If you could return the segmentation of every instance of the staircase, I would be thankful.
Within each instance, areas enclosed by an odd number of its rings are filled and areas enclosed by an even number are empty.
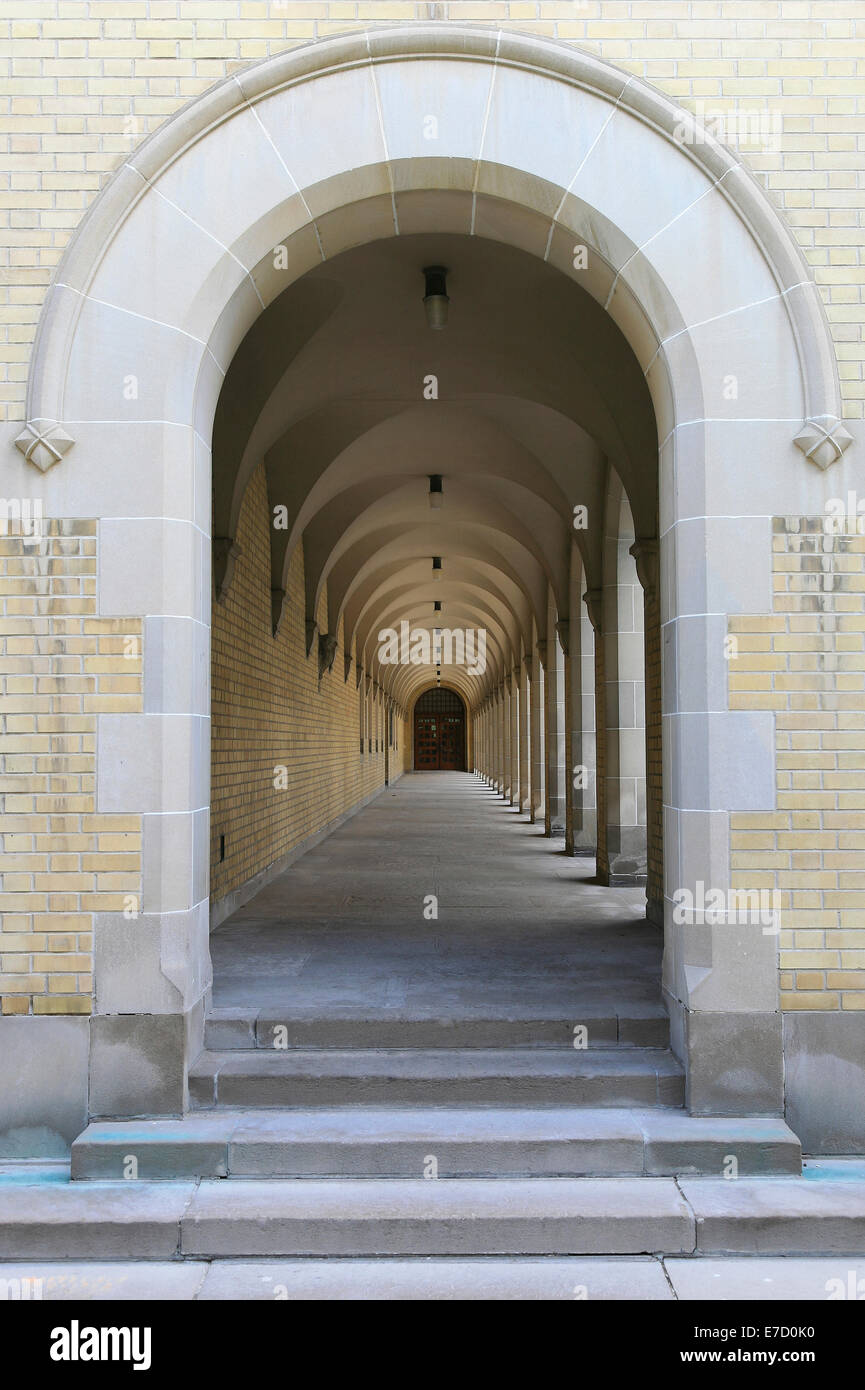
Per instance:
[[[799,1174],[801,1153],[795,1136],[777,1119],[700,1119],[683,1112],[683,1071],[668,1046],[668,1022],[663,1010],[641,1007],[630,1012],[582,1017],[587,1048],[574,1048],[574,1025],[550,1018],[279,1018],[264,1011],[216,1010],[207,1022],[206,1047],[189,1076],[191,1114],[183,1119],[91,1124],[73,1146],[73,1177],[119,1179],[133,1137],[139,1178],[270,1177],[274,1178],[521,1179],[721,1174],[731,1152],[741,1175]]]
[[[703,1256],[841,1254],[852,1257],[865,1247],[865,1181],[809,1181],[803,1178],[798,1140],[779,1118],[699,1118],[682,1109],[682,1071],[669,1049],[665,1014],[644,1006],[583,1019],[589,1046],[575,1049],[572,1023],[542,1018],[279,1018],[244,1010],[216,1010],[207,1022],[206,1049],[190,1073],[190,1113],[179,1119],[104,1120],[90,1124],[72,1147],[72,1181],[0,1183],[0,1257],[7,1272],[41,1260],[40,1269],[73,1282],[98,1266],[112,1289],[128,1277],[126,1261],[145,1261],[162,1288],[184,1266],[191,1291],[177,1297],[269,1297],[276,1286],[299,1298],[572,1298],[574,1288],[588,1286],[590,1297],[670,1297],[670,1271]],[[738,1178],[727,1180],[734,1159]]]

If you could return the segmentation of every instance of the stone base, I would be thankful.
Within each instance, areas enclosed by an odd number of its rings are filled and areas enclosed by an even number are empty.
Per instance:
[[[664,990],[664,1001],[670,1015],[671,1041],[672,1050],[682,1063],[686,1076],[686,1105],[692,1115],[717,1116],[777,1116],[784,1112],[784,1062],[782,1050],[782,1017],[780,1013],[714,1013],[689,1010]],[[798,1132],[789,1117],[791,1128]]]
[[[865,1154],[865,1013],[789,1012],[783,1015],[787,1121],[801,1139],[804,1152],[812,1154]]]
[[[0,1056],[3,1060],[0,1075],[0,1159],[18,1158],[63,1157],[80,1131],[88,1110],[88,1064],[90,1019],[86,1017],[9,1016],[0,1018]]]

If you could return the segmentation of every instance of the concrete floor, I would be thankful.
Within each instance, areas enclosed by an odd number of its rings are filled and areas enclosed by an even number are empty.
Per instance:
[[[644,919],[645,895],[641,889],[600,887],[593,882],[594,860],[564,857],[563,840],[551,840],[471,773],[409,773],[290,868],[215,930],[211,940],[215,1007],[276,1007],[302,1017],[568,1018],[621,1011],[653,1015],[660,1010],[661,934]],[[438,898],[438,920],[424,919],[424,898],[432,894]]]

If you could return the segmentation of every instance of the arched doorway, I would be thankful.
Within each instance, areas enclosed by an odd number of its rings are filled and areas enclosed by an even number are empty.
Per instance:
[[[141,695],[93,715],[95,812],[133,818],[141,839],[140,892],[96,902],[96,1002],[93,1054],[123,1080],[132,1114],[183,1108],[187,1062],[199,1046],[211,973],[208,946],[209,739],[210,565],[229,603],[238,521],[250,473],[274,446],[274,421],[266,415],[243,442],[243,470],[210,509],[215,411],[227,369],[249,329],[291,283],[356,247],[421,231],[508,243],[578,284],[629,341],[652,398],[658,440],[627,450],[615,371],[592,428],[637,498],[635,556],[659,615],[652,668],[663,691],[664,757],[653,784],[665,846],[665,990],[695,1109],[738,1111],[742,1075],[764,1075],[777,1103],[781,1056],[777,940],[753,925],[693,927],[675,914],[674,894],[732,885],[731,813],[772,811],[777,795],[774,715],[759,691],[732,701],[728,688],[727,617],[772,609],[771,517],[796,512],[814,516],[856,481],[846,462],[827,477],[801,457],[806,451],[844,452],[832,436],[840,409],[835,360],[819,297],[795,243],[755,181],[686,113],[638,79],[567,47],[514,34],[422,27],[340,37],[275,58],[226,79],[154,135],[123,166],[69,246],[40,320],[21,442],[35,466],[20,490],[43,498],[46,513],[98,522],[98,613],[140,623],[144,670]],[[381,758],[383,697],[408,704],[412,668],[395,667],[384,692],[358,648],[374,592],[373,555],[401,561],[406,527],[401,516],[373,536],[348,537],[331,550],[329,594],[311,536],[307,611],[284,601],[292,579],[276,528],[262,550],[276,629],[288,607],[306,656],[311,699],[334,669],[352,708],[351,743]],[[508,690],[527,679],[548,692],[549,719],[574,702],[565,679],[560,699],[557,657],[541,587],[517,578],[512,546],[495,558],[484,540],[466,577],[487,604],[494,557],[504,578],[489,620],[497,645],[488,668],[485,740],[506,767]],[[523,388],[509,409],[508,430],[530,450],[543,441],[574,457],[548,415],[529,415]],[[587,564],[580,584],[591,624],[604,629],[604,572]],[[145,1044],[168,1078],[156,1096],[141,1096],[137,1060]],[[581,619],[558,604],[558,640],[575,648]],[[340,627],[354,624],[354,661],[334,667]],[[712,1069],[726,1037],[735,1035],[743,1062]],[[601,499],[568,494],[574,518],[600,513]],[[542,556],[566,597],[567,553]],[[446,111],[432,157],[426,111]],[[540,504],[527,496],[520,510],[531,532]],[[257,770],[272,787],[280,766],[261,758]],[[266,381],[251,376],[247,398],[259,406]],[[315,303],[292,321],[315,329]],[[412,401],[423,400],[423,368],[417,369]],[[118,389],[118,361],[136,391]],[[546,406],[550,380],[533,387]],[[454,617],[477,625],[475,610]]]
[[[444,688],[431,688],[419,697],[414,710],[414,767],[416,771],[465,771],[465,706],[457,692]]]

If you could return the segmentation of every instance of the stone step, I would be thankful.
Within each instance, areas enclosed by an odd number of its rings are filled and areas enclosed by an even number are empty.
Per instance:
[[[141,1180],[231,1177],[419,1177],[429,1170],[432,1157],[439,1177],[630,1175],[722,1175],[734,1157],[739,1175],[801,1173],[800,1142],[781,1119],[692,1118],[680,1110],[456,1108],[398,1110],[366,1108],[260,1111],[218,1110],[193,1114],[181,1120],[92,1122],[72,1146],[73,1179],[119,1179],[131,1171]]]
[[[716,1257],[588,1256],[502,1256],[422,1257],[404,1258],[317,1258],[113,1261],[82,1260],[26,1261],[0,1264],[0,1285],[9,1298],[46,1301],[345,1301],[642,1301],[826,1301],[829,1297],[860,1298],[865,1284],[865,1259],[848,1258],[839,1272],[839,1256]]]
[[[609,1047],[669,1047],[669,1019],[661,1006],[644,1005],[617,1012],[597,1011],[597,1006],[575,1006],[572,1019],[533,1017],[433,1017],[386,1014],[354,1016],[291,1015],[271,1009],[215,1008],[205,1022],[205,1047],[212,1051],[259,1048],[272,1049],[277,1041],[282,1048],[479,1048],[535,1046],[572,1047],[577,1026],[586,1028],[586,1042],[591,1049]]]
[[[0,1183],[0,1260],[231,1258],[514,1255],[843,1255],[859,1259],[865,1244],[865,1180],[788,1178],[690,1179],[679,1185],[671,1177],[599,1178],[516,1179],[217,1180],[200,1182],[144,1182]]]
[[[112,1300],[145,1301],[324,1301],[545,1300],[671,1300],[675,1297],[660,1261],[651,1257],[468,1257],[458,1258],[316,1258],[268,1260],[199,1260],[123,1262],[65,1261],[0,1264],[0,1288],[25,1286],[23,1296],[47,1301]]]
[[[669,1051],[649,1049],[581,1051],[573,1049],[503,1049],[258,1050],[203,1053],[189,1073],[190,1101],[196,1109],[222,1105],[235,1107],[440,1104],[615,1106],[674,1106],[683,1104],[684,1082],[681,1066]]]
[[[690,1252],[693,1244],[694,1220],[672,1179],[421,1180],[237,1180],[185,1183],[81,1182],[0,1188],[0,1258],[123,1258],[308,1256],[608,1253]]]

